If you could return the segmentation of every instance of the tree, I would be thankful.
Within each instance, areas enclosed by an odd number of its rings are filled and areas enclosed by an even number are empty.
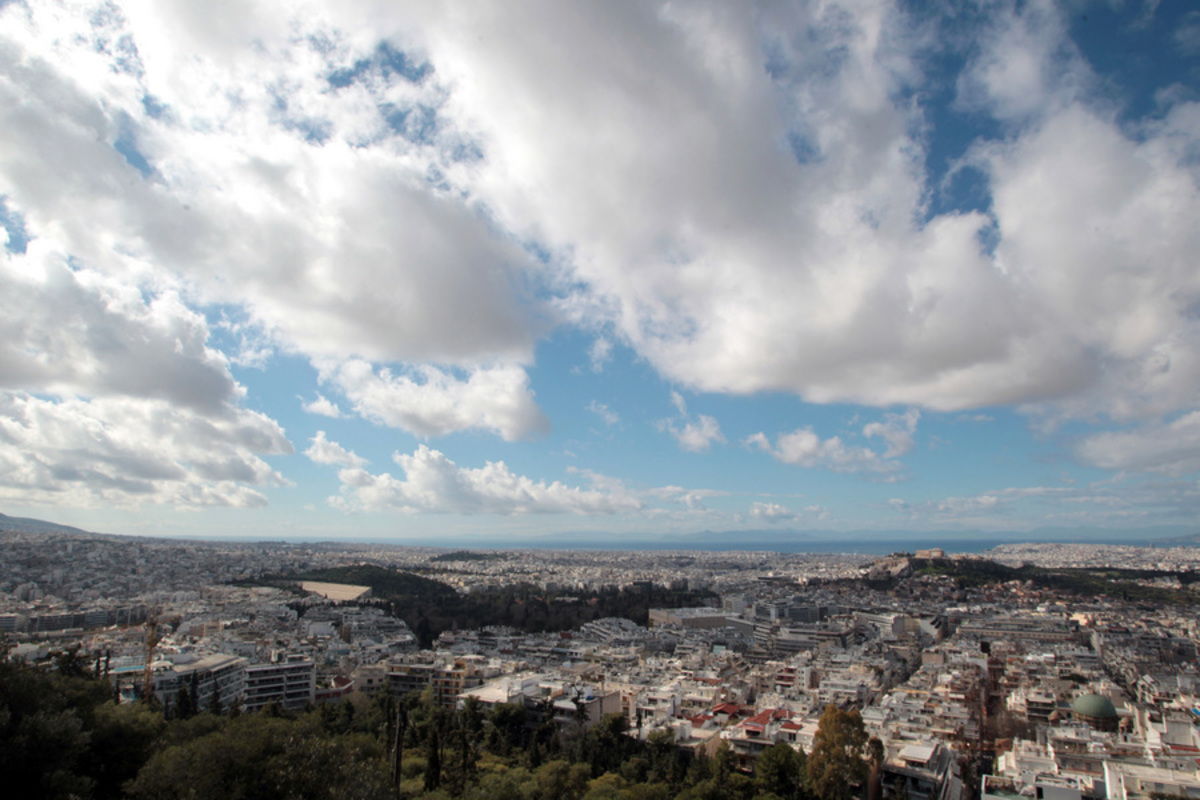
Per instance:
[[[14,662],[0,663],[0,775],[4,776],[6,792],[22,797],[66,798],[89,796],[94,782],[81,773],[80,766],[88,751],[89,735],[77,709],[63,699],[61,687],[74,679],[66,677],[67,673],[47,674]]]
[[[669,730],[655,730],[650,733],[646,740],[646,747],[650,769],[651,778],[656,781],[667,781],[675,755],[675,745],[673,732]]]
[[[514,748],[523,746],[524,742],[526,725],[528,721],[528,712],[522,705],[507,703],[502,703],[494,706],[490,715],[491,728],[489,729],[488,740],[489,748],[501,755],[506,755]]]
[[[582,764],[571,764],[562,760],[554,760],[542,765],[536,772],[537,790],[533,800],[578,800],[586,791],[588,782],[591,778],[589,766]]]
[[[187,796],[196,800],[239,798],[329,800],[381,800],[394,797],[382,748],[372,737],[363,734],[333,735],[321,731],[318,725],[280,717],[247,714],[231,719],[202,714],[190,720],[172,722],[166,738],[126,788],[127,794],[140,800]]]
[[[175,702],[172,711],[174,718],[179,719],[187,719],[193,716],[197,713],[194,703],[194,694],[190,692],[186,686],[180,685],[176,692]]]
[[[863,756],[868,739],[861,717],[857,711],[845,712],[831,705],[826,707],[820,719],[812,750],[808,757],[807,768],[810,789],[819,800],[851,800],[867,776],[867,766]]]
[[[168,723],[161,712],[143,703],[116,705],[111,701],[97,707],[90,735],[90,747],[85,763],[87,773],[97,779],[93,796],[97,798],[123,798],[122,785],[135,778],[141,768],[151,756]]]
[[[715,779],[719,785],[725,783],[734,770],[734,756],[730,747],[728,740],[722,739],[718,746],[713,758],[712,771],[714,780]]]
[[[142,704],[118,707],[113,702],[111,685],[70,667],[51,671],[0,659],[0,768],[7,796],[48,798],[119,797],[121,784],[133,777],[149,755],[152,744],[166,724],[161,715]]]
[[[878,738],[873,736],[868,740],[867,751],[867,759],[869,766],[868,800],[881,800],[882,794],[882,769],[885,759],[885,751],[882,741]]]
[[[435,790],[440,786],[441,776],[441,761],[440,744],[436,727],[431,726],[428,733],[427,756],[427,763],[424,778],[424,790],[429,791]]]
[[[759,792],[771,793],[785,800],[796,797],[801,787],[800,758],[795,749],[784,741],[765,749],[754,762],[755,782]]]

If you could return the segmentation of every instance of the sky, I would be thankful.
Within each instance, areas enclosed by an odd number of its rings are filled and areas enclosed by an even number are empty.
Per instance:
[[[1200,7],[1180,0],[972,2],[475,2],[176,0],[0,1],[0,511],[117,533],[166,535],[510,541],[575,533],[699,541],[703,532],[918,533],[1078,530],[1133,537],[1158,526],[1195,526],[1200,496]]]

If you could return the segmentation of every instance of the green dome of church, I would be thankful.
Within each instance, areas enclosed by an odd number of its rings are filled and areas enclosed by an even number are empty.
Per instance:
[[[1085,694],[1076,698],[1072,705],[1073,713],[1078,717],[1086,717],[1096,719],[1115,719],[1118,715],[1115,706],[1109,698],[1095,694]]]

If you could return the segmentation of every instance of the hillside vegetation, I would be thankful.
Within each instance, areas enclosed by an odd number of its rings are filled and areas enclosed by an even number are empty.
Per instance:
[[[1114,568],[1054,568],[1025,565],[1014,567],[983,559],[914,559],[910,562],[916,574],[943,575],[952,578],[960,588],[975,588],[1014,581],[1027,582],[1037,588],[1053,590],[1079,596],[1097,596],[1156,603],[1194,603],[1197,597],[1188,588],[1200,581],[1200,574],[1193,572]],[[1165,579],[1178,580],[1181,587],[1177,589],[1154,583]]]

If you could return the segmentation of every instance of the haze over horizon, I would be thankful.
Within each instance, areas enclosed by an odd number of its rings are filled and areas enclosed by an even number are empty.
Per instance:
[[[1061,530],[1127,539],[1149,530],[1194,532],[1200,493],[1200,11],[1182,3],[1067,0],[936,5],[868,0],[781,3],[524,3],[513,9],[455,2],[7,2],[0,11],[0,511],[89,529],[151,535],[431,539],[504,542],[565,531],[696,540],[702,533],[908,531],[931,538]]]

